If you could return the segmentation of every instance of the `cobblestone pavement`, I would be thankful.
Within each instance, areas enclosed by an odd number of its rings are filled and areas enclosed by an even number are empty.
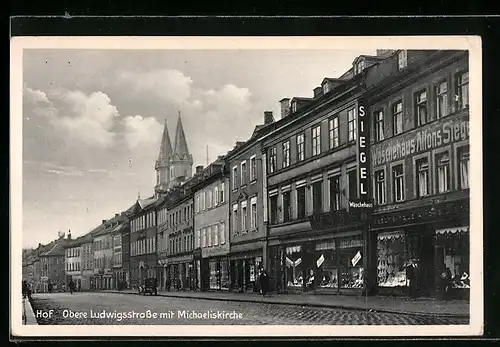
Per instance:
[[[286,305],[194,299],[174,298],[107,293],[54,293],[52,294],[36,294],[33,298],[33,308],[39,324],[91,325],[120,324],[160,324],[164,325],[177,324],[261,324],[299,325],[310,324],[317,325],[321,324],[334,325],[419,325],[470,324],[468,319],[441,318],[430,316],[423,316],[361,311]],[[95,316],[105,314],[104,318]]]

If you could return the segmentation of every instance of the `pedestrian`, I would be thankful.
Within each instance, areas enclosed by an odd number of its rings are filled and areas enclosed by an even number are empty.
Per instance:
[[[23,280],[22,283],[22,295],[23,299],[27,297],[28,291],[28,284],[26,280]]]
[[[406,268],[407,272],[407,276],[409,284],[408,283],[409,295],[412,298],[416,298],[417,295],[416,290],[416,265],[413,260],[410,260]]]
[[[263,297],[265,297],[269,289],[269,277],[266,270],[262,268],[261,267],[260,279],[259,277],[262,293]]]
[[[51,281],[50,283],[49,281],[48,286],[48,292],[51,293],[52,293],[53,286]]]
[[[75,289],[75,285],[72,279],[71,279],[68,284],[69,290],[70,288],[70,292],[72,295]]]

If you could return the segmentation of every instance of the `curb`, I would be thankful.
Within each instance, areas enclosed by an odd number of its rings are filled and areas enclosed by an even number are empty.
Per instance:
[[[23,299],[23,324],[26,325],[38,325],[30,300],[26,299]]]
[[[196,296],[180,295],[171,295],[163,293],[158,293],[158,296],[174,298],[207,300],[218,301],[247,302],[245,303],[259,303],[281,305],[305,306],[323,308],[335,308],[347,310],[357,310],[355,311],[365,310],[365,308],[361,307],[337,304],[306,303],[300,302],[265,301],[255,300],[244,298],[220,298]],[[460,314],[432,313],[414,312],[402,310],[381,308],[382,309],[369,309],[369,312],[374,313],[384,313],[401,314],[411,316],[420,316],[424,317],[433,316],[439,318],[470,318],[470,314]],[[138,295],[137,293],[133,292],[109,291],[103,291],[100,293],[133,294]]]

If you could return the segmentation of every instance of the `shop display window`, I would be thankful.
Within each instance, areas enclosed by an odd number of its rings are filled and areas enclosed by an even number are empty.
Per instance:
[[[220,263],[220,288],[223,290],[228,290],[229,288],[229,276],[228,261],[226,260],[222,260]]]
[[[453,228],[449,229],[437,230],[436,235],[436,266],[439,268],[447,269],[451,275],[452,287],[458,289],[463,289],[470,288],[469,267],[469,235],[468,228]]]
[[[406,240],[404,232],[400,231],[395,232],[382,233],[377,236],[377,248],[378,264],[377,268],[378,278],[378,287],[403,287],[407,285],[406,266],[407,259],[406,248]]]
[[[217,261],[210,261],[209,266],[209,286],[211,290],[219,290],[220,288],[220,273]]]
[[[318,267],[317,276],[318,274],[318,279],[317,286],[320,288],[338,288],[338,277],[337,260],[335,256],[335,245],[334,240],[330,242],[324,242],[316,244],[316,264]]]
[[[285,253],[286,274],[287,286],[292,287],[300,288],[303,286],[304,276],[304,272],[303,261],[301,253],[301,246],[294,246],[292,247],[287,247]]]
[[[339,247],[340,253],[341,286],[341,288],[363,288],[363,264],[362,247],[353,247],[345,248]]]

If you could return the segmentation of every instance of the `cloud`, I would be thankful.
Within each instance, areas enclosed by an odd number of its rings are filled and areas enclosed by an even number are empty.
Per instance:
[[[124,137],[130,149],[136,149],[143,146],[157,145],[159,143],[162,132],[162,126],[155,118],[151,117],[144,118],[141,116],[137,115],[133,117],[129,115],[123,119]]]
[[[139,95],[153,94],[153,96],[170,103],[179,104],[186,102],[191,96],[193,80],[177,70],[169,69],[162,69],[146,72],[139,72],[123,71],[118,75],[117,84],[125,85],[128,89]]]

